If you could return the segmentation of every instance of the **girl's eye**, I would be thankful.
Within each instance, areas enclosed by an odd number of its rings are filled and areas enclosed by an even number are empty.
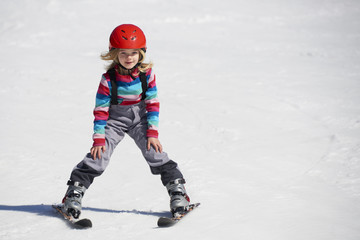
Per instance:
[[[120,52],[121,55],[128,55],[133,56],[139,53],[135,51],[130,53],[124,52]]]

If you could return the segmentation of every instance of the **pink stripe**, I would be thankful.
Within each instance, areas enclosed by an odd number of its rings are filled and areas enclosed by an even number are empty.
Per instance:
[[[96,111],[101,111],[108,112],[109,111],[109,107],[97,107],[93,110]]]
[[[124,99],[126,102],[126,100],[131,101],[135,101],[141,99],[139,95],[119,95],[119,97]]]
[[[149,84],[153,81],[155,80],[155,75],[152,71],[149,79]]]
[[[108,116],[96,116],[94,120],[97,121],[102,120],[106,120],[104,121],[108,120]]]
[[[93,139],[104,139],[105,138],[105,134],[94,134],[93,137]]]
[[[108,84],[107,79],[103,76],[101,79],[100,84],[108,88],[109,87]]]
[[[159,99],[157,98],[153,98],[155,99],[146,100],[145,103],[147,104],[158,103],[159,101]]]
[[[152,125],[148,126],[148,129],[154,130],[158,131],[158,127],[154,126],[155,125]]]

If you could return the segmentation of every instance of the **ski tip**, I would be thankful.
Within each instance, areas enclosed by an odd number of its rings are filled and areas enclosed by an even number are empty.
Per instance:
[[[80,220],[75,222],[74,225],[77,229],[83,229],[90,228],[92,227],[92,223],[90,219],[82,219]]]
[[[170,227],[176,224],[177,221],[172,219],[173,218],[162,217],[160,218],[159,218],[157,223],[158,227]]]

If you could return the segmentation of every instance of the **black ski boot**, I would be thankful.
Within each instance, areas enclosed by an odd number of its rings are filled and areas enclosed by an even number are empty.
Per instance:
[[[170,198],[170,208],[173,215],[177,213],[183,213],[187,211],[190,203],[190,199],[186,192],[185,188],[183,184],[185,184],[185,180],[181,178],[172,181],[167,184],[166,187],[168,191]]]
[[[68,184],[69,186],[64,198],[63,199],[63,208],[65,213],[72,216],[76,219],[80,216],[82,208],[81,203],[82,197],[83,197],[86,190],[86,188],[81,184],[82,183],[69,181]]]

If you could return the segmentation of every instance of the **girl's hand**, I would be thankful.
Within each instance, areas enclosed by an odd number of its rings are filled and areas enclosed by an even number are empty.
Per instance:
[[[158,139],[158,138],[149,137],[148,139],[147,146],[147,150],[150,150],[151,145],[153,146],[156,152],[158,152],[162,153],[162,145],[161,145],[159,140]]]
[[[95,146],[93,147],[92,147],[90,152],[94,160],[96,160],[96,158],[100,159],[101,157],[101,153],[104,153],[106,151],[106,147],[104,146]]]

